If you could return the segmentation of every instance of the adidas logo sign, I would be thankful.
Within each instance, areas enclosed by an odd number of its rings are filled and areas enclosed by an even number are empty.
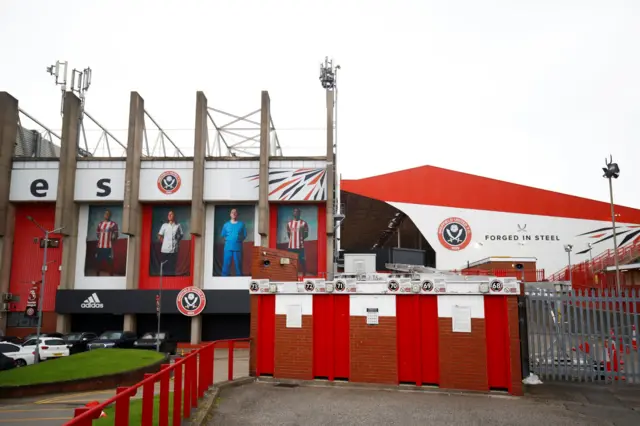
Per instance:
[[[100,301],[96,293],[93,293],[90,297],[85,300],[81,305],[81,308],[89,308],[87,309],[96,308],[103,308],[104,306]]]

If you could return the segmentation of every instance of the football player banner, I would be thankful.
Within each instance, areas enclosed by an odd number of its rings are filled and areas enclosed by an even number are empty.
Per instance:
[[[278,206],[277,221],[277,248],[293,252],[298,254],[298,274],[304,276],[317,276],[318,270],[318,226],[318,207],[315,205],[283,204]]]
[[[119,231],[122,223],[123,209],[122,205],[91,205],[88,212],[86,245],[85,262],[85,276],[125,276],[128,244],[127,237]]]
[[[216,205],[214,215],[214,244],[213,275],[225,277],[234,276],[250,276],[252,255],[253,254],[255,221],[255,205]]]
[[[191,207],[183,205],[176,206],[166,205],[156,205],[152,209],[150,264],[149,275],[154,276],[159,276],[162,263],[162,275],[167,276],[190,276],[191,241],[190,226]]]

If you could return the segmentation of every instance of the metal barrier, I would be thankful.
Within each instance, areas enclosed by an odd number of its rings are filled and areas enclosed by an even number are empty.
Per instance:
[[[154,374],[145,374],[144,380],[130,387],[118,387],[115,396],[104,402],[90,407],[75,408],[74,418],[65,424],[65,426],[90,426],[94,419],[98,419],[106,407],[115,404],[115,424],[119,426],[129,425],[130,402],[132,397],[136,395],[138,389],[142,387],[142,411],[141,426],[153,425],[154,413],[155,384],[159,383],[158,425],[163,426],[173,425],[178,426],[182,423],[182,419],[190,418],[192,409],[197,407],[198,400],[214,382],[214,365],[216,344],[228,344],[228,380],[233,380],[234,342],[250,341],[250,338],[215,341],[196,350],[170,364],[163,364],[160,371]],[[172,374],[174,378],[173,387],[173,417],[169,420],[170,381]]]
[[[600,290],[574,290],[566,292],[544,289],[525,292],[528,347],[528,359],[530,371],[547,380],[579,382],[640,383],[640,354],[638,350],[637,331],[640,326],[640,292],[638,288],[626,290],[617,295],[614,291]]]

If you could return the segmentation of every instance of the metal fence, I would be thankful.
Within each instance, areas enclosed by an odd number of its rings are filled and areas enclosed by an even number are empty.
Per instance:
[[[603,382],[615,384],[640,383],[640,357],[636,332],[640,325],[640,291],[636,289],[628,289],[619,294],[606,290],[584,290],[558,291],[550,289],[529,289],[525,293],[527,336],[528,349],[524,361],[529,366],[529,370],[545,380],[584,382]]]

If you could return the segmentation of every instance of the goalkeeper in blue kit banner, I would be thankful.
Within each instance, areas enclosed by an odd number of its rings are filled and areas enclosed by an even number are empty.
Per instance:
[[[230,276],[231,262],[235,265],[236,276],[242,276],[242,257],[243,243],[247,236],[247,229],[243,222],[238,220],[238,212],[236,208],[230,210],[230,220],[223,225],[221,232],[221,236],[224,240],[224,245],[223,262],[221,276]]]

